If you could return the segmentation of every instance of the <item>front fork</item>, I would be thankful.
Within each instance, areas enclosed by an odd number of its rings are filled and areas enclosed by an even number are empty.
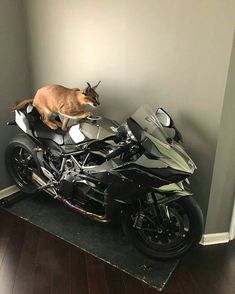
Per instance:
[[[156,189],[154,187],[153,191],[149,192],[146,196],[146,201],[148,205],[151,210],[151,215],[153,216],[152,220],[156,226],[161,227],[161,226],[169,224],[170,220],[170,215],[168,207],[168,204],[177,200],[182,197],[185,197],[193,194],[189,191],[186,191],[182,183],[178,183],[176,184],[172,184],[161,187]],[[146,217],[140,204],[140,210],[137,214],[134,221],[133,227],[138,228],[136,229],[141,229],[145,217]],[[157,198],[155,193],[164,197]],[[176,190],[174,192],[172,188]]]
[[[147,203],[151,209],[151,211],[155,221],[155,223],[160,224],[162,223],[163,219],[161,211],[162,209],[162,204],[161,206],[157,205],[154,193],[151,193],[151,192],[146,195],[147,197]]]
[[[151,222],[152,222],[157,226],[162,225],[167,221],[169,221],[169,213],[168,208],[166,205],[162,204],[158,205],[157,201],[153,192],[149,192],[146,196],[146,202],[148,206],[151,211]],[[140,206],[140,210],[137,214],[134,221],[133,227],[138,228],[136,229],[141,229],[142,227],[143,222],[146,215],[143,210],[141,204]]]

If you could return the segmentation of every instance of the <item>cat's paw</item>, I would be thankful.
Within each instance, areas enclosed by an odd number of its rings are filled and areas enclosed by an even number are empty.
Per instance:
[[[44,122],[50,129],[55,130],[59,127],[55,124],[56,123],[51,122]]]
[[[57,124],[58,128],[62,128],[62,124],[63,123],[56,121],[56,126]]]

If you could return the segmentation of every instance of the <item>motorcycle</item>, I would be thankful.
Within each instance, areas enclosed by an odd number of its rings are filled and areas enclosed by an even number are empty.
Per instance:
[[[182,135],[176,127],[172,118],[164,109],[160,108],[155,112],[147,105],[143,105],[122,124],[110,119],[98,116],[93,116],[75,123],[65,132],[61,130],[52,130],[43,123],[36,109],[29,104],[26,108],[15,111],[15,120],[8,123],[10,125],[17,125],[23,132],[11,140],[6,150],[6,163],[9,173],[20,190],[29,194],[43,190],[56,199],[61,201],[76,211],[101,223],[107,223],[115,220],[120,222],[124,232],[135,247],[143,253],[151,257],[163,260],[181,257],[200,241],[203,230],[203,216],[200,208],[189,189],[190,184],[188,179],[197,167],[182,146]]]

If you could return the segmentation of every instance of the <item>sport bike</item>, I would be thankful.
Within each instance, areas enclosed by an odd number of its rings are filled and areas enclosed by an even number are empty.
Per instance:
[[[114,220],[120,222],[125,233],[136,248],[151,257],[164,260],[181,256],[194,246],[200,241],[203,230],[203,216],[200,208],[189,189],[190,184],[188,179],[197,167],[182,146],[182,136],[170,116],[164,109],[160,108],[155,111],[147,105],[143,105],[122,124],[104,117],[94,116],[71,125],[67,131],[50,129],[44,124],[36,110],[30,104],[23,109],[15,111],[15,120],[7,124],[16,125],[24,132],[12,139],[6,150],[6,161],[9,172],[17,186],[25,193],[32,193],[42,190],[59,200],[78,212],[99,222],[106,223]]]

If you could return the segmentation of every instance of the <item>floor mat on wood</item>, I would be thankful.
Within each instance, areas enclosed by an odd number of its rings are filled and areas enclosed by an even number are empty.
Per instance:
[[[157,289],[161,291],[178,264],[178,260],[174,260],[165,262],[154,260],[145,256],[139,252],[131,245],[122,232],[121,228],[115,224],[101,224],[89,219],[86,217],[77,213],[57,200],[51,198],[43,193],[39,195],[28,196],[7,207],[2,208],[17,216],[68,242],[72,244],[121,270]],[[17,197],[22,195],[18,191]]]

